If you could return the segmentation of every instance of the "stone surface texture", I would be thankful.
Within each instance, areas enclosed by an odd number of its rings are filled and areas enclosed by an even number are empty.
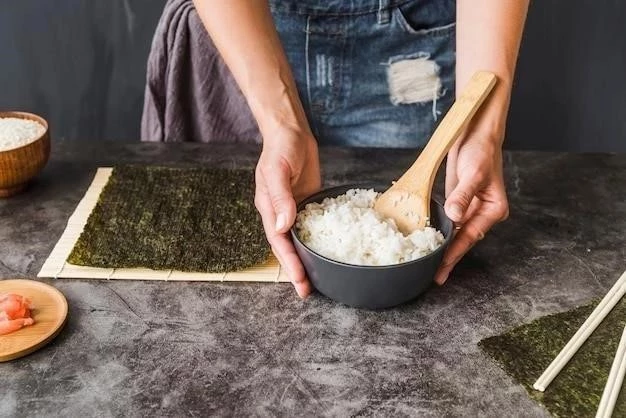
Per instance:
[[[548,414],[477,347],[478,341],[547,314],[567,310],[603,295],[626,268],[626,155],[516,152],[505,154],[506,181],[511,207],[511,219],[495,227],[460,264],[444,287],[435,287],[416,300],[398,308],[381,311],[365,311],[342,306],[316,293],[305,301],[299,300],[289,284],[144,282],[137,281],[43,280],[64,292],[71,308],[66,328],[50,345],[27,357],[0,365],[0,417],[168,416],[510,416],[537,417]],[[62,232],[69,217],[91,181],[97,167],[125,163],[253,167],[260,149],[235,145],[83,143],[54,141],[51,162],[24,194],[0,201],[0,278],[34,278]],[[416,157],[412,150],[321,149],[325,186],[361,181],[389,181],[400,175]]]

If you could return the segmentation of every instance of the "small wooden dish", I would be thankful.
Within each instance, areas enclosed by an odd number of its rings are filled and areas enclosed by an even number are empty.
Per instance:
[[[31,113],[10,111],[12,112],[0,112],[0,118],[18,118],[36,121],[45,127],[45,131],[40,137],[24,146],[17,148],[0,152],[0,198],[12,196],[24,190],[29,181],[41,171],[47,162],[50,154],[50,137],[48,124],[45,119]]]
[[[65,297],[59,290],[42,282],[31,280],[0,280],[0,293],[13,293],[21,295],[30,299],[34,307],[31,313],[35,323],[12,333],[0,336],[0,363],[16,359],[32,353],[45,345],[58,335],[66,321],[68,310],[68,305]]]

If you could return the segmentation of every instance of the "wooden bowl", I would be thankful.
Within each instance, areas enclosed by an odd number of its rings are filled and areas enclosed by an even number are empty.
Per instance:
[[[42,118],[34,114],[23,112],[9,111],[11,112],[0,112],[0,118],[18,118],[36,121],[45,127],[45,131],[40,137],[26,145],[21,147],[4,151],[0,151],[0,198],[12,196],[22,191],[27,186],[28,182],[38,174],[43,168],[48,160],[50,152],[50,140],[48,123]]]

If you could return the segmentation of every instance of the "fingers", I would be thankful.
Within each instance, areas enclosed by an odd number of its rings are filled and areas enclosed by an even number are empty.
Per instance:
[[[283,229],[285,232],[279,232],[276,227],[277,222],[275,214],[275,206],[267,188],[265,180],[261,174],[257,172],[257,176],[261,175],[257,180],[257,186],[255,198],[255,204],[261,216],[265,233],[273,252],[281,265],[285,270],[297,293],[301,298],[305,298],[311,293],[312,289],[310,283],[306,278],[305,271],[292,243],[286,232],[292,225],[295,218],[295,213],[292,220],[287,222]]]
[[[459,261],[476,243],[484,238],[484,235],[497,221],[481,214],[470,219],[459,229],[447,250],[445,254],[441,265],[435,277],[435,282],[441,286],[446,281],[450,273],[454,267]]]
[[[296,203],[293,196],[291,188],[291,175],[289,167],[282,159],[275,166],[266,168],[270,174],[266,175],[262,171],[263,183],[266,185],[267,191],[275,217],[274,228],[278,233],[286,233],[295,221],[296,213]]]
[[[463,220],[464,216],[478,191],[482,189],[485,177],[478,171],[473,175],[468,175],[461,177],[451,193],[447,197],[444,207],[448,217],[455,222],[460,222]]]
[[[476,197],[472,203],[469,212],[472,214],[460,228],[446,251],[441,265],[435,277],[435,282],[441,286],[446,280],[454,267],[459,261],[478,241],[482,240],[487,232],[497,223],[506,219],[509,213],[507,200],[503,190],[496,194],[500,197],[491,201],[481,201]]]
[[[312,291],[311,283],[307,280],[304,268],[289,237],[285,234],[277,234],[272,239],[272,249],[282,267],[284,268],[299,297],[305,299]]]

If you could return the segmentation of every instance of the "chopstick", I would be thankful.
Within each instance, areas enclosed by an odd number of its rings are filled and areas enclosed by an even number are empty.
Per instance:
[[[583,324],[533,385],[533,388],[539,391],[544,392],[547,387],[569,361],[586,340],[619,301],[626,293],[626,270],[605,296]]]
[[[612,414],[616,401],[621,390],[622,383],[626,372],[626,327],[625,327],[614,359],[610,371],[598,408],[596,415],[596,418],[610,418]]]

